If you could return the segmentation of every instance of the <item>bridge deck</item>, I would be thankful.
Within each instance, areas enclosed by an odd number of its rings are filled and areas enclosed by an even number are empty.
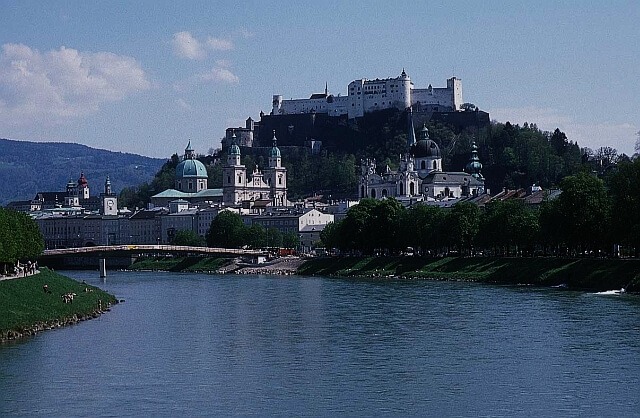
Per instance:
[[[53,256],[74,255],[78,256],[85,255],[106,255],[118,253],[123,254],[158,253],[190,254],[227,255],[231,256],[252,255],[266,255],[267,251],[261,250],[237,249],[182,246],[163,245],[113,245],[109,246],[97,246],[59,249],[44,250],[43,256]]]

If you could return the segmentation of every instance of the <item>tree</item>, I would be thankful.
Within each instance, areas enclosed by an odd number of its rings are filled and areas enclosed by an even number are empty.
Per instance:
[[[486,246],[490,246],[501,250],[495,252],[509,255],[512,248],[517,252],[524,247],[528,247],[532,246],[538,236],[539,228],[538,212],[529,208],[523,200],[516,199],[502,201],[498,200],[490,203],[486,205],[484,214],[480,217],[480,225],[478,235],[478,241]]]
[[[373,213],[374,208],[379,204],[379,201],[369,198],[361,199],[359,203],[348,210],[342,224],[342,242],[341,249],[362,251],[367,254],[372,253],[375,243],[374,235],[375,233],[375,227],[371,221],[374,216]]]
[[[609,229],[609,216],[610,206],[603,181],[591,174],[583,172],[567,177],[562,181],[561,188],[562,192],[558,198],[559,209],[566,221],[566,242],[573,248],[581,252],[600,249],[604,249]]]
[[[285,248],[296,249],[300,246],[300,239],[299,235],[295,232],[291,231],[286,233],[283,236],[283,247]]]
[[[400,231],[401,221],[404,217],[405,208],[399,201],[394,198],[387,198],[379,202],[371,211],[371,217],[368,222],[367,227],[372,232],[373,244],[375,248],[393,253],[406,246],[406,240],[403,240]]]
[[[277,228],[273,227],[269,227],[266,231],[266,237],[267,247],[272,248],[278,248],[282,247],[283,241],[283,237],[281,233]]]
[[[176,232],[171,244],[179,246],[186,246],[203,247],[207,244],[204,238],[200,236],[192,230],[180,230]]]
[[[239,214],[226,210],[218,213],[212,222],[206,237],[206,242],[209,247],[238,248],[245,244],[245,232],[246,228]]]
[[[325,248],[329,251],[336,248],[342,248],[343,241],[341,236],[342,220],[337,221],[328,223],[320,233],[320,238]]]
[[[480,210],[476,204],[469,202],[457,202],[446,216],[446,230],[450,238],[450,243],[456,247],[462,253],[470,253],[472,248],[472,244],[478,232],[479,224]]]
[[[612,229],[618,243],[630,245],[634,246],[636,254],[640,251],[640,159],[636,158],[635,160],[623,162],[618,165],[617,170],[613,171],[607,178],[612,206],[611,211]]]
[[[258,224],[254,224],[247,228],[246,232],[247,238],[247,243],[250,247],[255,249],[259,248],[263,248],[267,246],[267,233],[265,229],[262,225]]]
[[[444,244],[442,238],[442,228],[445,216],[443,209],[438,206],[427,205],[422,203],[418,203],[410,207],[404,214],[404,219],[402,223],[403,236],[406,237],[406,242],[407,246],[412,246],[417,253],[419,248],[423,253],[430,251],[437,252]]]

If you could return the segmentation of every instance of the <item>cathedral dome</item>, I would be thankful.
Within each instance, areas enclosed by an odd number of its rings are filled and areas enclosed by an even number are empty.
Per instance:
[[[176,179],[187,178],[208,178],[207,170],[203,163],[195,159],[187,159],[178,164],[176,168],[175,175]]]
[[[428,139],[426,140],[421,140],[411,147],[411,152],[415,158],[424,158],[428,157],[441,158],[441,152],[439,146],[432,140]]]

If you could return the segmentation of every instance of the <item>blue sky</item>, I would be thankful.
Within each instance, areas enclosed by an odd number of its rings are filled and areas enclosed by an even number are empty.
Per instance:
[[[94,147],[158,157],[182,153],[189,139],[200,154],[219,146],[226,127],[241,126],[249,116],[259,120],[259,111],[269,112],[272,94],[282,94],[284,98],[302,98],[323,90],[326,82],[332,94],[346,94],[347,84],[354,79],[396,77],[404,68],[418,88],[443,86],[452,74],[462,79],[464,100],[490,113],[492,120],[536,123],[543,130],[559,128],[584,147],[610,146],[631,156],[640,126],[640,1],[396,1],[359,2],[343,1],[303,2],[225,1],[0,1],[0,137],[23,140],[76,142]]]

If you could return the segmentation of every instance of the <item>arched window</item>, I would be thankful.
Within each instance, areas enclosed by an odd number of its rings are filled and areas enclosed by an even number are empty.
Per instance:
[[[227,183],[230,184],[231,183],[231,179],[229,175],[227,178]]]
[[[365,198],[366,197],[365,193],[365,189],[364,186],[361,186],[361,191],[360,196],[361,198]]]
[[[436,170],[437,168],[437,163],[434,159],[433,164],[433,169]]]
[[[238,175],[238,183],[242,183],[242,179],[241,175]]]
[[[382,190],[382,197],[387,197],[387,190],[386,188]]]

